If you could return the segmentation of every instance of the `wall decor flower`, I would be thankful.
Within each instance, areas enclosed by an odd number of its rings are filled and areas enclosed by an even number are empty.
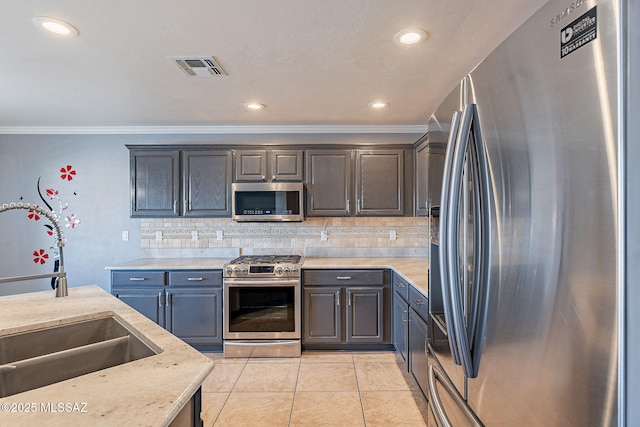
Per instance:
[[[77,229],[81,222],[75,213],[67,213],[69,206],[69,202],[63,202],[60,196],[60,191],[56,188],[47,188],[43,191],[41,185],[41,176],[37,182],[37,193],[43,203],[51,212],[56,219],[64,218],[66,228],[73,230]],[[46,264],[50,259],[54,259],[54,273],[59,271],[59,250],[57,239],[49,249],[51,250],[51,256],[45,249],[41,248],[33,251],[32,258],[34,263],[42,265]],[[64,183],[68,183],[77,177],[77,172],[72,165],[66,165],[59,169],[60,174],[60,178]],[[40,221],[41,217],[35,210],[31,209],[27,211],[27,218],[36,222]],[[44,224],[47,235],[55,237],[53,226],[48,223]],[[56,279],[52,277],[51,284],[52,288],[55,288]],[[66,237],[63,237],[63,243],[67,242]],[[73,196],[78,194],[73,190]],[[55,210],[52,205],[57,205]]]

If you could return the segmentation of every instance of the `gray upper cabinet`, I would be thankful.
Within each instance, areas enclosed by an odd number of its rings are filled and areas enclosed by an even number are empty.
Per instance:
[[[231,204],[230,189],[232,162],[230,151],[183,151],[183,172],[184,176],[183,185],[184,202],[182,208],[182,215],[187,216],[227,217],[231,215]]]
[[[168,217],[179,216],[180,190],[180,167],[178,150],[130,150],[131,184],[131,217]]]
[[[235,153],[235,168],[234,181],[238,182],[243,181],[267,181],[268,172],[267,169],[267,150],[237,150]]]
[[[130,149],[131,217],[176,217],[180,216],[203,217],[231,217],[231,201],[230,192],[232,173],[232,156],[230,150],[166,150],[136,146]]]
[[[415,212],[416,216],[428,216],[430,207],[440,205],[442,181],[446,143],[434,142],[426,140],[415,149],[415,165],[416,169],[414,186],[415,190],[416,210]]]
[[[306,162],[307,212],[307,216],[350,216],[352,211],[350,204],[352,199],[352,150],[307,150],[306,155]]]
[[[303,170],[303,150],[273,149],[269,151],[269,173],[272,181],[294,181],[298,182],[302,181],[304,177]]]
[[[235,182],[253,182],[276,181],[302,181],[303,177],[303,150],[278,149],[262,150],[243,150],[235,151],[235,169],[234,178]]]
[[[404,150],[356,150],[356,157],[356,215],[383,216],[403,216],[405,211],[404,193],[405,189],[404,180]]]

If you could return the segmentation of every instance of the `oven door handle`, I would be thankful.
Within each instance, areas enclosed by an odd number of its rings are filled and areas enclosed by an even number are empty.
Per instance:
[[[287,286],[298,285],[301,281],[298,279],[294,279],[288,280],[286,279],[274,281],[268,280],[239,280],[236,279],[232,280],[225,280],[224,285],[234,286],[239,285],[244,286],[248,285],[271,286]]]

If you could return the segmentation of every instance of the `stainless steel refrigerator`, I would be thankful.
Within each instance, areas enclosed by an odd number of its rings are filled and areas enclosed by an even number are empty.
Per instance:
[[[624,284],[624,246],[621,155],[627,132],[626,84],[629,78],[626,42],[640,16],[626,1],[553,0],[545,5],[463,79],[432,117],[429,128],[449,132],[440,213],[439,245],[431,262],[439,275],[430,286],[430,306],[433,329],[429,349],[429,375],[430,424],[457,427],[469,425],[506,426],[622,426],[620,386],[620,297]]]

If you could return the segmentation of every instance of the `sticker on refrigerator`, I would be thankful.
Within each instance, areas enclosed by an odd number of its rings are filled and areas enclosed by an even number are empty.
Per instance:
[[[594,7],[575,20],[565,27],[561,29],[560,36],[560,58],[563,58],[580,48],[588,44],[597,38],[597,6]]]

